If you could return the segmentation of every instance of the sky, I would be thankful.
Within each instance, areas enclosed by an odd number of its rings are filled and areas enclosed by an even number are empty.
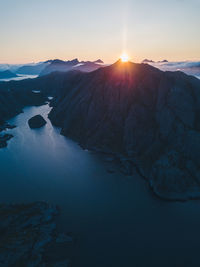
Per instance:
[[[145,58],[156,60],[167,59],[171,61],[194,60],[200,60],[200,0],[90,0],[0,0],[0,63],[22,63],[35,62],[57,58],[65,60],[69,60],[75,58],[82,60],[95,60],[100,58],[107,63],[111,63],[117,60],[124,50],[134,62],[139,62]]]

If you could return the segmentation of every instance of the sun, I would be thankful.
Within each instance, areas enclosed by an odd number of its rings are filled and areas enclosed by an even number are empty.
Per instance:
[[[124,62],[128,62],[129,60],[129,58],[127,54],[125,53],[123,53],[120,57],[121,61]]]

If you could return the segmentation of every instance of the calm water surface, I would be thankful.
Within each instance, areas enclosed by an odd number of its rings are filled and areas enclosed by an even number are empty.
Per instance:
[[[16,137],[9,141],[8,147],[0,150],[0,202],[28,202],[38,200],[43,200],[60,205],[62,212],[60,226],[64,231],[71,232],[77,241],[75,244],[71,255],[73,266],[84,267],[152,267],[158,266],[163,267],[175,266],[187,267],[200,266],[200,201],[192,201],[183,203],[169,202],[162,201],[152,195],[145,181],[136,174],[132,177],[127,177],[117,172],[110,174],[106,171],[106,162],[97,155],[83,150],[75,143],[59,134],[59,129],[52,126],[49,120],[46,126],[38,130],[30,130],[26,122],[32,115],[41,114],[46,118],[50,109],[48,105],[38,107],[25,108],[23,113],[9,121],[19,127],[9,131]]]

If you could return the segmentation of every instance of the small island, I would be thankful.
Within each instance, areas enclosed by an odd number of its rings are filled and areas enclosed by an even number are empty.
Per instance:
[[[58,232],[56,222],[57,217],[59,213],[57,207],[44,202],[33,202],[35,203],[23,204],[0,204],[0,228],[1,232],[0,241],[0,266],[69,266],[69,259],[64,253],[73,243],[72,237],[67,234]],[[61,250],[57,257],[52,257],[52,252],[53,248],[56,251]]]
[[[44,118],[40,115],[35,115],[35,116],[30,119],[29,119],[28,123],[30,128],[32,129],[36,128],[40,128],[46,124],[46,122]]]

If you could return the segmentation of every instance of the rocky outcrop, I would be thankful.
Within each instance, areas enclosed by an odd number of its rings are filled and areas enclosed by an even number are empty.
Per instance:
[[[8,129],[12,129],[16,127],[15,125],[12,125],[8,123],[3,123],[2,121],[2,125],[0,122],[0,132]]]
[[[35,116],[29,119],[28,121],[29,127],[33,129],[36,128],[40,128],[46,124],[46,122],[44,118],[40,115],[35,115]]]
[[[7,147],[7,141],[11,139],[12,137],[13,139],[13,135],[9,134],[0,134],[0,148]]]
[[[58,214],[58,209],[55,207],[43,202],[37,202],[35,203],[20,205],[16,205],[0,204],[0,211],[0,266],[4,267],[19,266],[30,266],[34,267],[45,266],[43,267],[52,266],[69,266],[69,261],[66,257],[66,250],[68,249],[70,242],[72,245],[72,238],[64,234],[59,234],[56,225],[56,218]],[[54,251],[54,257],[52,257],[52,251]],[[55,252],[59,250],[58,256]]]
[[[91,73],[74,73],[68,76],[68,81],[57,94],[52,103],[53,108],[49,116],[53,124],[61,127],[61,133],[77,141],[84,147],[117,154],[126,159],[127,173],[131,169],[130,164],[136,166],[141,175],[146,178],[154,191],[158,196],[169,199],[184,199],[200,197],[200,122],[200,80],[180,72],[163,72],[147,64],[122,63],[120,61],[111,66],[99,69]]]

